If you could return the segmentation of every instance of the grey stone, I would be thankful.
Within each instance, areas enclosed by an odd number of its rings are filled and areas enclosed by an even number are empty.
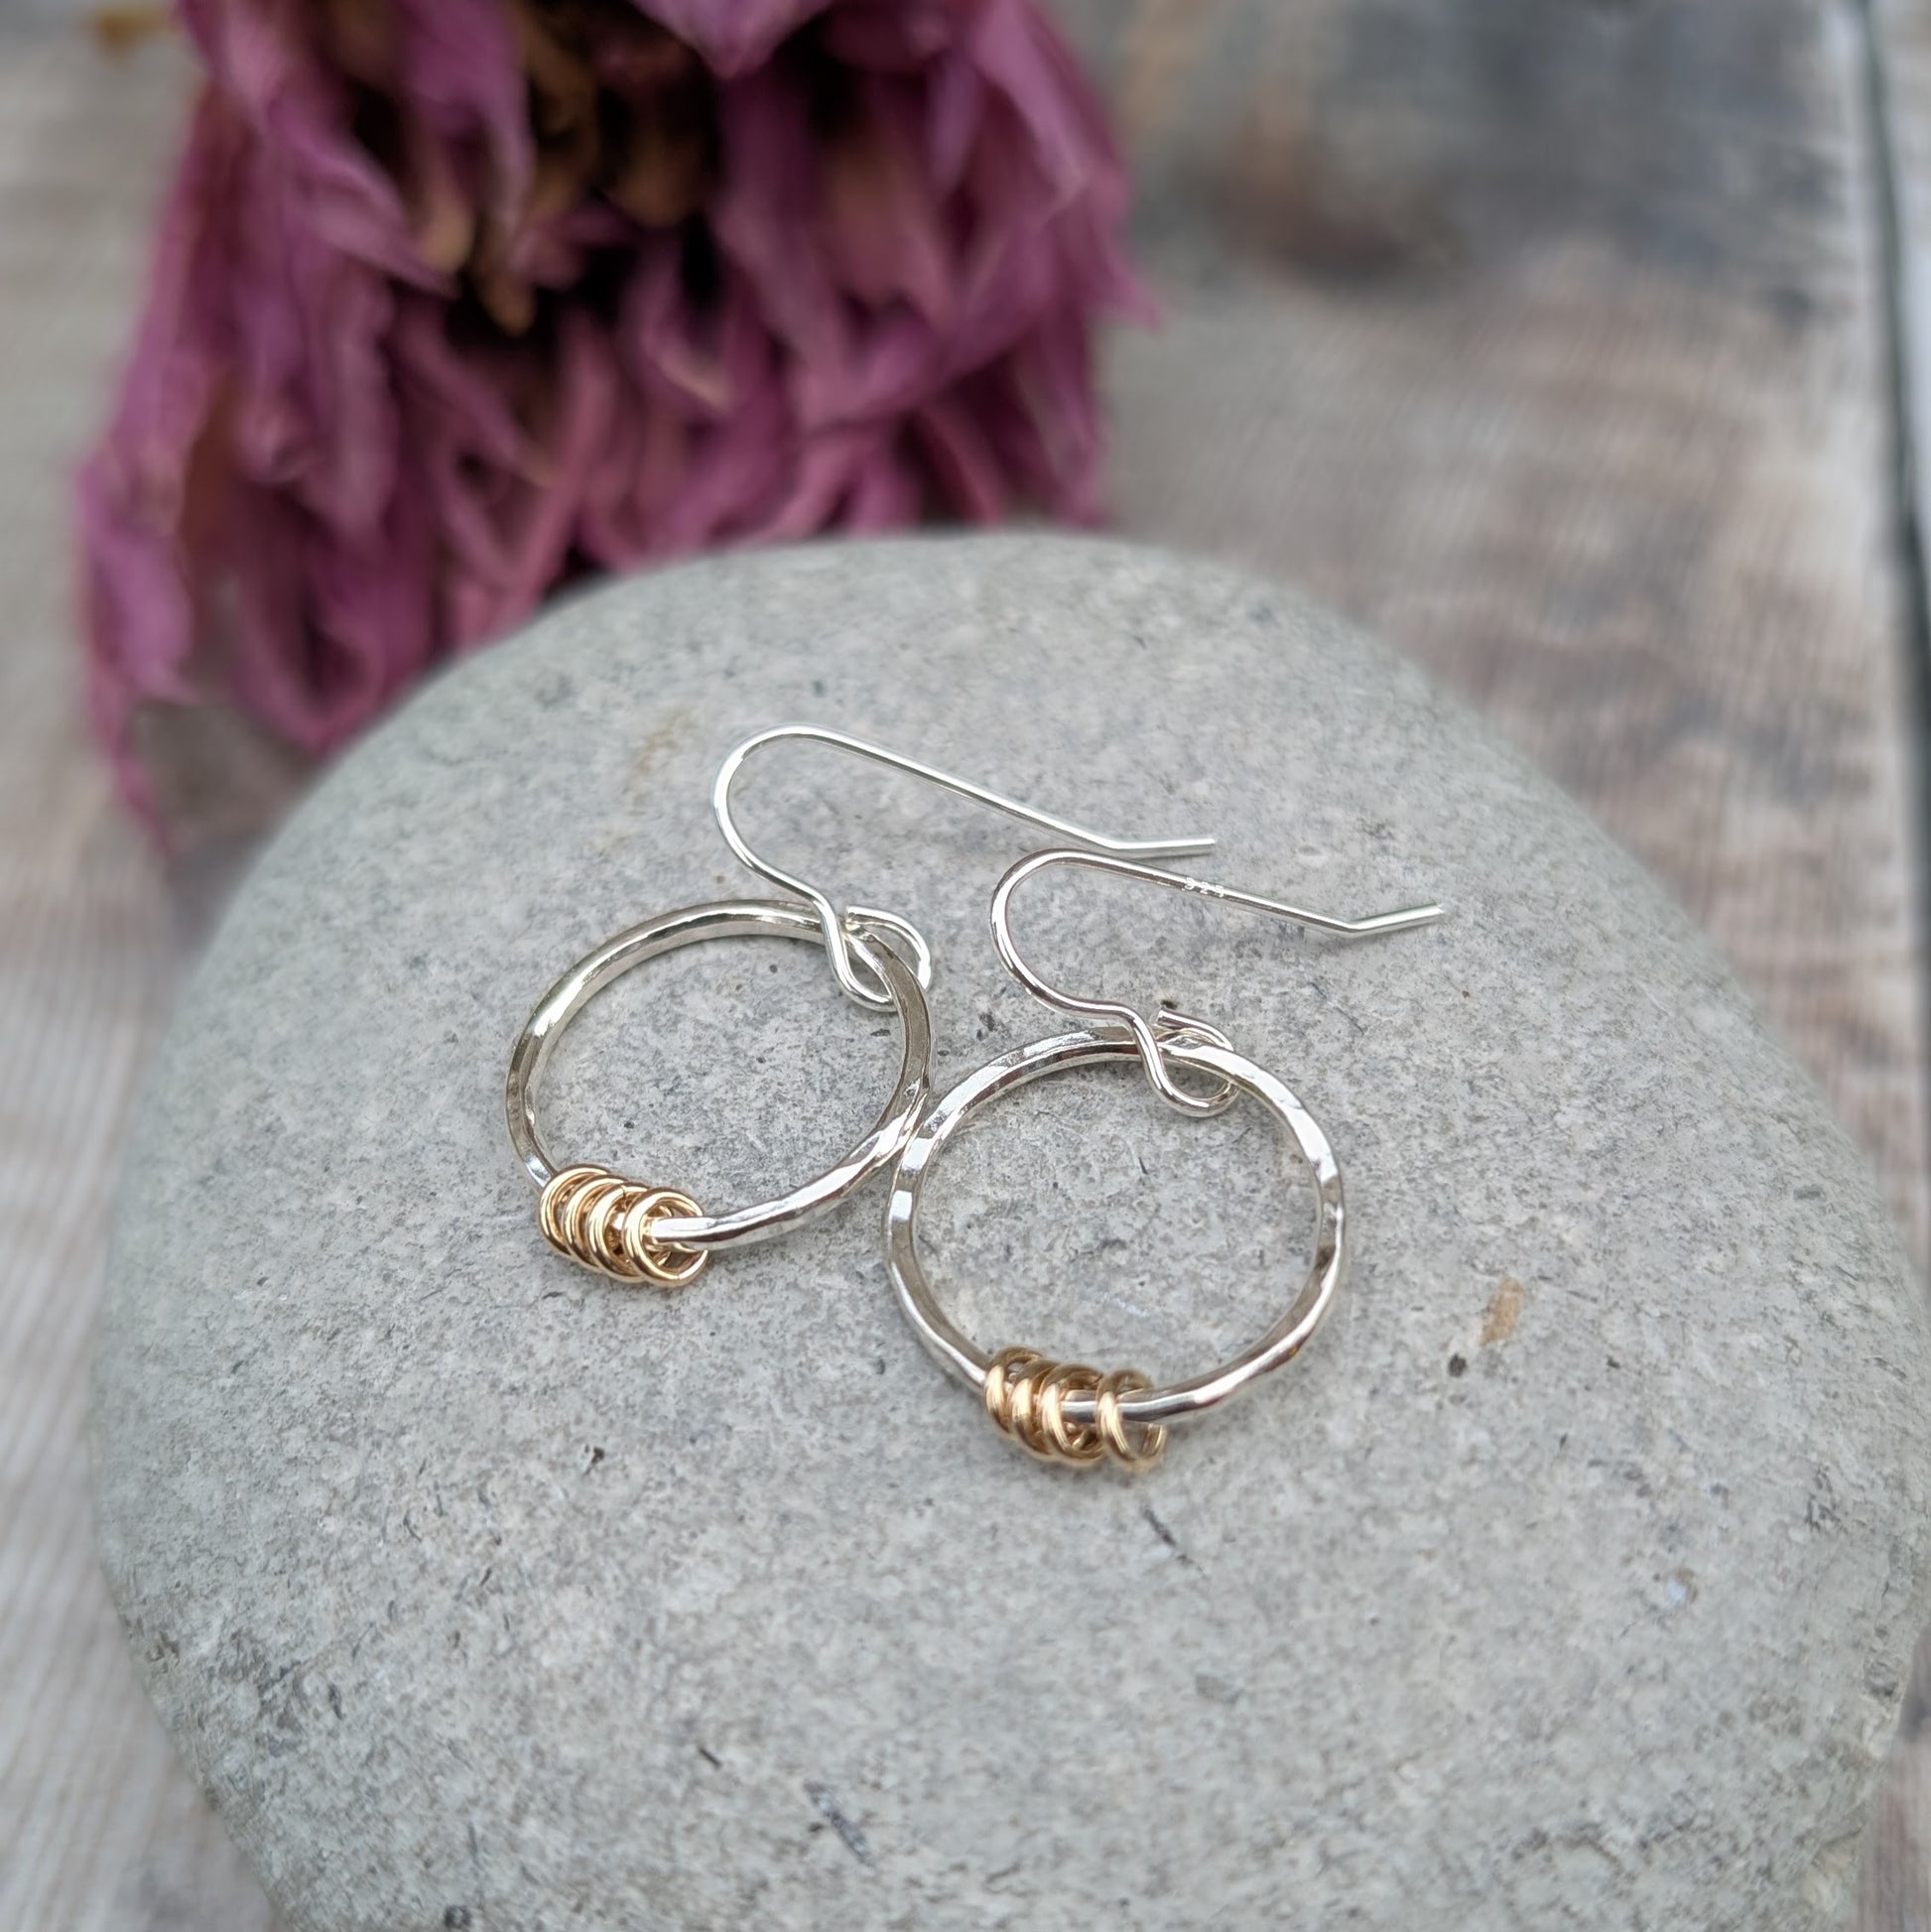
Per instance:
[[[344,759],[286,828],[236,902],[184,1005],[145,1101],[121,1194],[94,1396],[101,1554],[154,1700],[279,1904],[299,1928],[868,1926],[1815,1927],[1838,1916],[1926,1586],[1926,1337],[1915,1287],[1861,1162],[1680,913],[1580,812],[1389,654],[1271,584],[1123,545],[1004,536],[711,560],[597,592],[448,675]],[[794,1239],[725,1256],[679,1296],[617,1289],[545,1250],[499,1116],[508,1044],[550,977],[611,930],[664,909],[748,890],[708,819],[708,778],[740,735],[794,718],[869,734],[1118,832],[1219,832],[1214,876],[1351,914],[1439,895],[1443,927],[1353,948],[1169,894],[1058,874],[1019,914],[1049,971],[1145,1002],[1171,994],[1293,1084],[1333,1137],[1347,1175],[1355,1260],[1336,1317],[1288,1370],[1177,1438],[1149,1478],[1042,1471],[1001,1442],[899,1323],[877,1253],[880,1185]],[[1252,1107],[1202,1124],[1165,1113],[1130,1070],[1105,1068],[1009,1096],[934,1170],[925,1236],[932,1274],[977,1336],[1177,1373],[1258,1332],[1299,1279],[1309,1202]],[[779,941],[693,948],[613,986],[564,1041],[544,1095],[552,1142],[731,1207],[804,1178],[868,1121],[895,1064],[890,1023],[841,1003],[815,949]],[[939,950],[937,1081],[1064,1024],[1001,977],[984,925],[990,885],[1027,841],[1011,825],[829,753],[796,750],[753,768],[745,817],[780,858],[921,921]]]

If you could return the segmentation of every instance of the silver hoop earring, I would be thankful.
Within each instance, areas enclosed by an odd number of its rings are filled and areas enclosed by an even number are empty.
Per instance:
[[[882,940],[874,944],[854,929],[843,938],[879,984],[899,1023],[903,1058],[892,1095],[869,1131],[832,1167],[789,1193],[724,1215],[707,1216],[690,1196],[674,1189],[646,1187],[597,1164],[555,1165],[542,1143],[536,1120],[534,1088],[562,1031],[589,999],[623,973],[672,950],[712,939],[775,936],[818,942],[823,938],[817,909],[766,900],[703,904],[645,922],[611,938],[561,976],[539,1002],[513,1046],[506,1088],[506,1117],[513,1149],[539,1189],[539,1225],[550,1243],[574,1260],[619,1281],[676,1287],[695,1279],[715,1249],[766,1239],[800,1225],[838,1203],[899,1155],[914,1128],[929,1092],[931,1019],[920,976]]]
[[[696,1279],[712,1251],[776,1236],[834,1207],[898,1158],[910,1138],[929,1095],[931,1020],[924,992],[932,977],[931,950],[915,926],[893,914],[856,906],[839,913],[823,892],[757,856],[738,831],[729,802],[736,777],[750,754],[781,739],[814,741],[895,768],[1027,822],[1113,852],[1163,853],[1206,849],[1212,839],[1113,840],[875,745],[817,727],[793,725],[759,733],[732,750],[720,769],[711,794],[719,829],[734,854],[756,873],[799,895],[804,903],[756,900],[714,902],[673,912],[621,932],[577,963],[543,995],[513,1045],[504,1095],[511,1147],[539,1190],[538,1226],[553,1248],[617,1281],[677,1287]],[[871,1129],[834,1166],[788,1193],[726,1215],[708,1216],[683,1191],[636,1182],[599,1163],[555,1164],[543,1144],[537,1124],[535,1087],[557,1039],[584,1004],[619,975],[664,953],[709,939],[775,936],[819,942],[843,992],[862,1007],[895,1011],[904,1055],[894,1091]]]
[[[1338,920],[1178,874],[1092,853],[1057,849],[1032,854],[1006,872],[993,896],[992,923],[1000,958],[1021,983],[1046,1003],[1098,1023],[1091,1029],[1033,1042],[985,1064],[946,1095],[912,1135],[898,1162],[884,1220],[885,1256],[901,1309],[922,1342],[948,1370],[977,1393],[993,1426],[1038,1460],[1083,1468],[1109,1461],[1133,1473],[1150,1468],[1165,1451],[1170,1423],[1214,1407],[1296,1356],[1330,1310],[1346,1269],[1346,1221],[1341,1172],[1328,1136],[1284,1082],[1235,1050],[1220,1030],[1165,1005],[1153,1024],[1126,1004],[1073,996],[1050,984],[1025,962],[1011,934],[1011,895],[1027,877],[1054,865],[1080,865],[1196,893],[1347,937],[1365,937],[1428,925],[1444,915],[1433,904],[1356,921]],[[1191,1117],[1219,1113],[1244,1094],[1265,1107],[1288,1134],[1313,1175],[1316,1207],[1312,1258],[1301,1288],[1280,1320],[1244,1352],[1205,1372],[1159,1388],[1134,1368],[1101,1372],[1082,1363],[1057,1361],[1029,1348],[1005,1348],[989,1353],[964,1335],[940,1309],[918,1252],[917,1220],[921,1190],[934,1158],[976,1108],[1037,1079],[1079,1067],[1137,1058],[1160,1098]],[[1211,1090],[1192,1093],[1173,1079],[1174,1067],[1212,1077]]]

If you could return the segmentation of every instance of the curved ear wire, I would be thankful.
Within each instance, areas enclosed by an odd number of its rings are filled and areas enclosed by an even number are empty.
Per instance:
[[[815,742],[906,773],[1086,847],[1108,853],[1153,857],[1197,854],[1213,849],[1213,837],[1193,837],[1152,841],[1111,838],[895,752],[826,728],[795,724],[771,728],[744,740],[724,759],[713,786],[712,804],[719,830],[734,855],[756,874],[811,903],[820,916],[828,958],[841,990],[867,1007],[882,1008],[890,1003],[882,988],[867,986],[856,973],[844,934],[847,919],[882,926],[904,937],[913,947],[922,984],[930,984],[930,951],[917,931],[898,917],[853,905],[841,917],[821,890],[757,855],[738,831],[731,808],[731,790],[750,755],[783,739]]]
[[[1369,937],[1432,924],[1446,915],[1435,903],[1350,921],[1310,911],[1188,876],[1090,851],[1055,848],[1035,852],[1017,862],[1001,877],[991,900],[991,929],[1001,961],[1022,985],[1043,1003],[1078,1016],[1118,1024],[1131,1031],[1150,1083],[1163,1099],[1182,1112],[1199,1116],[1220,1111],[1231,1095],[1226,1090],[1204,1095],[1190,1095],[1176,1084],[1166,1065],[1162,1042],[1179,1037],[1203,1038],[1224,1046],[1224,1037],[1206,1024],[1163,1004],[1158,1024],[1150,1024],[1137,1010],[1121,1002],[1077,997],[1049,983],[1031,966],[1018,950],[1011,931],[1010,903],[1015,890],[1026,878],[1055,865],[1074,865],[1134,878],[1278,917],[1316,930],[1348,938]]]

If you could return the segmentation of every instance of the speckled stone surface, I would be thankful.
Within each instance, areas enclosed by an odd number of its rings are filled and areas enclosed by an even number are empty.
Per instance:
[[[119,1201],[92,1431],[101,1554],[156,1703],[293,1925],[334,1932],[633,1927],[1815,1927],[1836,1922],[1926,1590],[1927,1344],[1915,1287],[1855,1153],[1677,911],[1579,812],[1388,654],[1270,584],[1124,546],[1014,536],[763,555],[685,568],[587,596],[444,679],[345,760],[290,824],[237,901],[182,1010],[146,1100]],[[680,1296],[623,1291],[546,1251],[500,1119],[506,1050],[548,980],[612,929],[688,902],[748,892],[708,818],[709,776],[740,735],[790,719],[835,723],[1125,833],[1220,832],[1213,876],[1350,914],[1439,896],[1444,926],[1356,948],[1116,881],[1057,877],[1019,909],[1043,965],[1086,988],[1177,999],[1289,1080],[1332,1135],[1347,1176],[1355,1261],[1336,1317],[1287,1371],[1183,1435],[1150,1478],[1045,1472],[1011,1451],[901,1327],[878,1258],[879,1186],[798,1237],[723,1257]],[[978,1338],[1182,1372],[1259,1331],[1298,1281],[1310,1200],[1251,1105],[1205,1124],[1164,1113],[1133,1074],[1076,1073],[1004,1100],[934,1170],[924,1232],[933,1278]],[[782,941],[715,944],[649,965],[602,996],[563,1043],[543,1094],[552,1144],[732,1207],[815,1172],[869,1121],[896,1065],[891,1025],[840,1002],[814,949]],[[920,921],[939,949],[937,1080],[1063,1024],[1001,977],[984,925],[989,888],[1025,835],[902,780],[810,750],[773,753],[746,777],[745,823],[783,860]]]

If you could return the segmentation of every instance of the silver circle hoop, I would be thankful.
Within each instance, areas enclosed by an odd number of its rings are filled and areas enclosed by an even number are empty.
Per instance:
[[[1003,1095],[1051,1074],[1107,1061],[1137,1061],[1141,1050],[1132,1032],[1076,1032],[1036,1041],[986,1064],[947,1093],[908,1141],[899,1159],[883,1223],[887,1262],[902,1311],[927,1348],[953,1374],[979,1394],[993,1423],[1041,1461],[1089,1465],[1109,1458],[1130,1469],[1148,1468],[1164,1450],[1167,1424],[1213,1407],[1288,1361],[1303,1348],[1330,1309],[1345,1270],[1345,1218],[1341,1172],[1327,1135],[1283,1082],[1239,1053],[1212,1041],[1180,1037],[1161,1043],[1173,1061],[1214,1075],[1266,1107],[1284,1127],[1312,1171],[1316,1200],[1313,1260],[1301,1289],[1282,1319],[1236,1357],[1200,1375],[1159,1388],[1131,1369],[1104,1374],[1015,1348],[988,1354],[959,1330],[939,1307],[918,1254],[916,1231],[921,1187],[936,1155],[975,1109]]]
[[[848,924],[846,943],[888,993],[902,1035],[903,1059],[893,1092],[873,1127],[828,1170],[781,1197],[721,1215],[705,1215],[689,1197],[668,1189],[650,1189],[596,1165],[557,1167],[544,1146],[537,1126],[534,1090],[559,1035],[587,1001],[630,968],[681,947],[718,939],[773,936],[823,944],[820,915],[813,907],[784,902],[750,900],[695,905],[646,922],[615,935],[559,977],[533,1010],[512,1049],[505,1092],[506,1120],[513,1149],[541,1192],[539,1222],[547,1238],[569,1256],[618,1280],[676,1286],[695,1277],[711,1250],[767,1239],[802,1224],[846,1197],[901,1153],[915,1128],[929,1092],[931,1018],[918,973],[891,947]]]

